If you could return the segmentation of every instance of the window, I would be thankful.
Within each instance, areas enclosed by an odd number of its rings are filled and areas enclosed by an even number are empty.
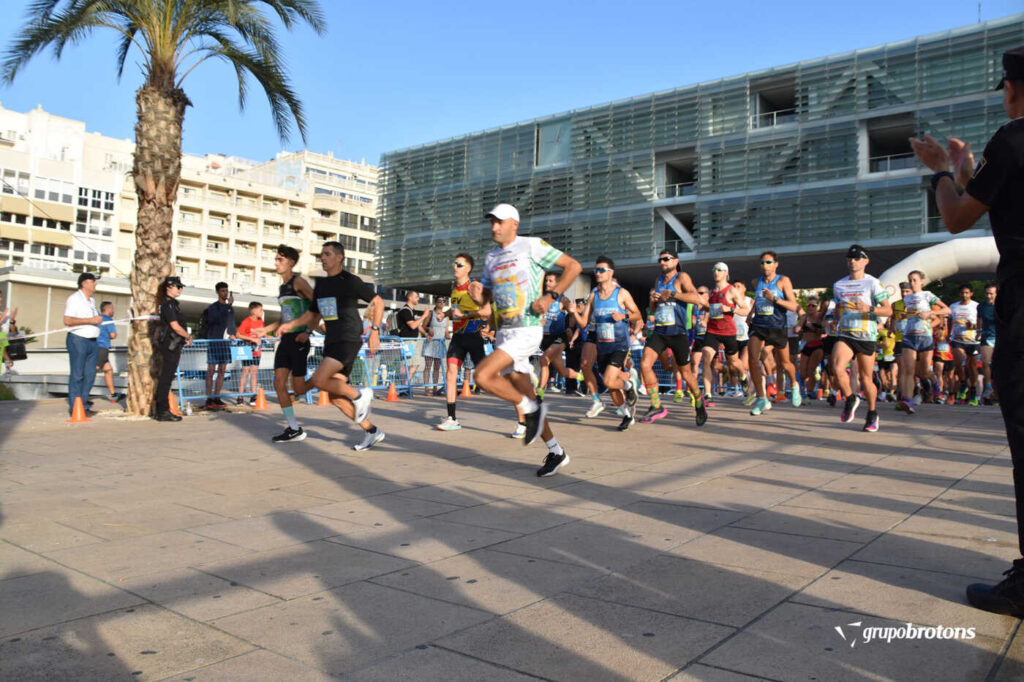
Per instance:
[[[341,226],[349,228],[357,228],[359,224],[359,216],[353,214],[342,212],[341,215],[341,220],[340,222]]]
[[[27,224],[27,216],[9,212],[0,213],[0,221],[10,223],[23,225]]]
[[[82,250],[75,250],[74,253],[74,259],[80,261],[85,260],[85,252]]]
[[[365,253],[373,253],[375,246],[375,240],[373,239],[361,238],[359,241],[359,246],[358,250]]]
[[[105,263],[109,263],[110,261],[110,255],[108,254],[102,254],[100,258],[101,262]]]
[[[536,142],[535,165],[539,167],[567,163],[569,159],[571,138],[571,122],[568,118],[560,120],[538,124],[536,128]]]
[[[78,205],[84,207],[88,207],[89,201],[89,190],[81,186],[78,191]]]

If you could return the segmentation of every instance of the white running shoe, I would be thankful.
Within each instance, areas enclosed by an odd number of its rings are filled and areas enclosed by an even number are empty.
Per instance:
[[[454,419],[449,416],[436,426],[436,429],[442,431],[452,431],[461,429],[461,426],[458,421]]]
[[[516,427],[512,434],[510,434],[510,438],[517,439],[524,439],[526,434],[526,424],[517,423]]]
[[[587,411],[585,416],[588,418],[593,418],[597,416],[606,409],[604,404],[600,401],[593,401],[591,408]]]
[[[374,397],[372,388],[363,388],[360,392],[359,396],[353,403],[355,409],[354,422],[361,423],[369,417],[371,404]],[[366,449],[364,448],[356,448],[359,449]]]
[[[367,450],[384,439],[386,434],[378,427],[374,433],[366,432],[362,442],[353,446],[353,449],[357,451]]]

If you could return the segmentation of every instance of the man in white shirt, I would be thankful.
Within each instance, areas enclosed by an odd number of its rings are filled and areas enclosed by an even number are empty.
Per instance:
[[[95,380],[98,351],[97,339],[100,329],[99,325],[103,320],[92,297],[97,285],[97,278],[94,274],[86,272],[78,276],[78,290],[68,297],[65,307],[63,321],[65,326],[70,327],[66,340],[70,364],[68,387],[69,413],[74,409],[75,398],[81,398],[84,408],[88,406],[89,396]]]

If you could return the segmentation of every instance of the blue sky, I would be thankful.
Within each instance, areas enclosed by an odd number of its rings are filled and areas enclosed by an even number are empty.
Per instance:
[[[513,3],[450,2],[347,2],[321,0],[328,17],[328,34],[321,39],[306,29],[281,36],[294,86],[306,106],[309,149],[375,164],[384,152],[568,110],[969,25],[978,21],[979,3],[964,0],[827,2],[667,2],[547,1],[523,0]],[[115,34],[102,30],[81,45],[68,48],[59,63],[48,52],[38,56],[11,86],[0,87],[0,100],[5,108],[26,111],[40,104],[51,113],[85,121],[89,130],[120,138],[132,138],[135,112],[134,93],[141,81],[136,59],[129,58],[124,79],[118,84],[113,61]],[[239,113],[234,73],[227,66],[210,61],[191,74],[183,86],[194,105],[186,113],[184,150],[191,153],[220,152],[263,161],[282,149],[300,149],[304,145],[297,135],[283,144],[275,133],[265,100],[252,82],[246,112]],[[23,21],[27,0],[1,0],[0,5],[0,49],[4,50]],[[1020,0],[985,0],[981,5],[982,20],[1005,17],[1021,10]]]

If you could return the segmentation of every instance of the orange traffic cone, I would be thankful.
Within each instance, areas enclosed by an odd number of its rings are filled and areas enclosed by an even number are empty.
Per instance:
[[[317,405],[322,407],[331,405],[330,394],[325,390],[320,390]]]
[[[472,395],[470,388],[470,383],[468,377],[463,380],[462,389],[459,397],[464,398],[470,398]]]
[[[179,408],[174,391],[170,391],[168,396],[169,402],[169,411],[174,415],[179,417],[183,416],[179,409]]]
[[[91,420],[86,417],[85,412],[84,405],[81,397],[76,397],[74,404],[71,418],[66,423],[81,423],[90,422]]]
[[[396,388],[393,382],[389,386],[386,401],[391,402],[397,402],[399,401]]]
[[[256,402],[252,409],[257,410],[263,410],[268,409],[267,403],[264,390],[262,388],[258,388],[257,391]]]

